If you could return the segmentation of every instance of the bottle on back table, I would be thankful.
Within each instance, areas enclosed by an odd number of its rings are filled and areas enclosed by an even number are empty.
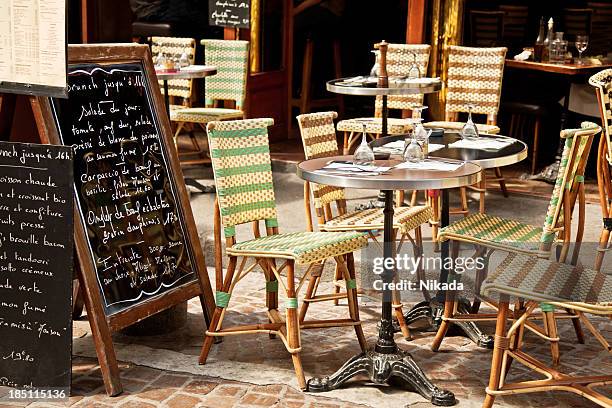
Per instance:
[[[535,42],[534,47],[534,53],[533,57],[534,61],[538,62],[542,62],[542,55],[544,46],[545,34],[545,22],[544,17],[541,16],[538,36]]]

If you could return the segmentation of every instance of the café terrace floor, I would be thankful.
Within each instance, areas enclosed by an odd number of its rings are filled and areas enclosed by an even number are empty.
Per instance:
[[[117,356],[120,361],[124,393],[114,398],[106,397],[86,317],[74,323],[75,330],[72,397],[67,405],[78,407],[228,407],[427,407],[431,405],[416,393],[368,384],[362,378],[343,388],[323,395],[303,393],[298,390],[290,357],[279,340],[270,340],[267,335],[236,336],[226,337],[224,342],[213,346],[207,365],[197,365],[204,329],[199,300],[189,301],[187,324],[182,329],[168,334],[144,336],[129,336],[121,332],[114,335]],[[459,407],[481,407],[488,378],[492,351],[480,349],[463,337],[447,338],[438,354],[429,349],[434,334],[413,331],[414,340],[409,342],[396,335],[397,344],[408,350],[437,386],[454,391]],[[329,374],[339,368],[346,359],[359,351],[359,345],[351,328],[302,331],[302,356],[306,377]],[[302,184],[293,171],[290,157],[285,154],[275,164],[275,180],[281,232],[305,230],[305,219],[303,213]],[[571,324],[564,322],[560,324],[563,371],[571,373],[609,374],[612,370],[612,358],[588,334],[586,345],[577,344]],[[265,296],[262,273],[251,273],[235,291],[225,320],[227,325],[266,320],[263,300]],[[539,225],[546,210],[548,200],[515,194],[506,199],[493,192],[488,194],[487,209],[493,214],[516,218]],[[561,392],[497,398],[496,407],[595,407],[593,403],[572,394]],[[213,195],[193,194],[191,201],[202,244],[206,249],[207,263],[212,266],[212,211]],[[361,317],[367,338],[372,345],[377,335],[376,325],[380,310],[379,302],[363,296],[360,300]],[[585,242],[592,242],[598,239],[601,222],[599,205],[588,204]],[[346,316],[347,306],[334,306],[330,303],[315,303],[309,311],[309,316],[319,319]],[[549,346],[529,333],[525,339],[529,350],[545,362],[550,362]],[[375,191],[349,191],[349,208],[374,197]],[[612,339],[612,325],[609,319],[593,318],[594,323],[608,339]],[[592,263],[594,253],[591,247],[583,249],[581,259],[589,267]],[[510,378],[525,378],[526,371],[515,363]],[[426,240],[430,235],[430,228],[424,227]],[[29,406],[55,406],[46,402]],[[484,329],[491,334],[493,327],[485,324]],[[322,290],[329,289],[332,283],[326,281]],[[209,268],[210,278],[214,282],[214,270]],[[604,390],[612,394],[612,386]],[[607,258],[607,270],[612,262]]]

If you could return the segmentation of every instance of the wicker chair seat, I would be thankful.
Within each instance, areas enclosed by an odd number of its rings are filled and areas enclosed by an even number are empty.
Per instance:
[[[579,266],[555,262],[544,259],[515,254],[510,254],[488,278],[483,284],[481,291],[483,295],[490,296],[495,292],[574,309],[578,309],[591,313],[608,315],[612,313],[612,275]]]
[[[439,241],[452,240],[480,244],[488,247],[515,252],[521,252],[531,254],[539,254],[540,250],[542,231],[542,227],[538,227],[518,221],[479,213],[469,215],[450,225],[441,229],[438,236]]]
[[[216,108],[199,107],[195,108],[190,108],[180,109],[175,111],[171,110],[171,120],[173,121],[197,123],[207,123],[213,121],[237,119],[242,119],[244,114],[243,110],[224,108]]]
[[[433,121],[422,124],[424,127],[429,128],[443,128],[443,129],[459,131],[462,129],[465,124],[464,122],[442,121]],[[476,124],[479,133],[496,134],[500,133],[500,129],[497,125],[480,124]]]
[[[382,208],[374,208],[348,213],[332,219],[321,226],[321,229],[327,231],[345,231],[349,230],[362,231],[382,230],[384,227],[384,217]],[[429,221],[433,216],[433,212],[431,206],[415,206],[413,207],[396,207],[394,210],[394,227],[402,234],[408,233],[423,224]]]
[[[337,130],[347,132],[363,132],[363,122],[366,121],[366,133],[371,134],[382,134],[382,119],[372,117],[370,118],[358,118],[339,121],[337,125]],[[388,118],[388,126],[387,131],[389,135],[399,135],[408,133],[412,130],[412,126],[407,119]]]
[[[266,236],[238,243],[227,249],[228,255],[237,256],[253,256],[258,257],[292,259],[298,264],[309,264],[355,251],[367,245],[367,234],[355,232],[297,232]]]

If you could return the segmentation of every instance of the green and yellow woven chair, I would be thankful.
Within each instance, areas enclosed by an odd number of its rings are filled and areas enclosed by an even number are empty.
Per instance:
[[[413,53],[416,57],[416,62],[422,75],[426,76],[430,52],[430,45],[414,44],[389,44],[387,55],[387,71],[389,76],[407,76],[414,61]],[[373,138],[377,138],[382,132],[382,97],[377,95],[375,105],[375,118],[359,118],[339,121],[337,125],[337,130],[344,133],[343,154],[349,154],[350,150],[358,140],[363,131],[363,123],[366,122],[366,133]],[[423,105],[423,93],[403,96],[388,96],[387,105],[389,109],[409,110],[416,106]],[[407,119],[389,118],[388,123],[388,135],[399,135],[409,133],[413,127]]]
[[[273,123],[273,119],[250,119],[237,121],[211,122],[207,127],[213,169],[217,191],[215,222],[216,281],[216,307],[204,341],[199,360],[200,364],[205,364],[215,336],[222,336],[259,333],[266,333],[280,337],[292,358],[299,386],[304,390],[306,385],[300,357],[301,345],[300,329],[353,326],[363,352],[367,345],[362,330],[359,314],[352,253],[367,244],[367,235],[359,232],[302,232],[279,234],[272,175],[267,130]],[[349,307],[349,319],[299,321],[297,313],[299,291],[305,283],[322,269],[322,260],[334,258],[346,282],[346,297]],[[267,314],[270,323],[241,326],[228,328],[222,327],[223,321],[233,290],[242,278],[258,266],[263,270],[265,278]],[[246,223],[253,223],[254,239],[236,242],[236,226]],[[226,241],[226,252],[229,258],[227,272],[224,278],[221,267],[221,229]],[[280,288],[286,293],[284,320],[278,306],[278,292]],[[299,280],[295,270],[295,265],[304,265],[308,268]],[[261,220],[265,223],[266,235],[261,237],[259,228]],[[278,267],[275,260],[283,261]],[[248,259],[253,263],[247,266]]]
[[[572,238],[571,229],[572,216],[576,202],[578,203],[578,226],[574,239],[574,247],[571,260],[573,264],[577,262],[584,229],[585,206],[584,187],[584,173],[591,146],[594,138],[602,129],[595,124],[590,122],[583,122],[581,129],[568,129],[562,131],[560,137],[565,140],[559,171],[542,228],[518,221],[480,213],[472,214],[440,230],[438,240],[452,240],[452,256],[456,256],[460,242],[475,244],[477,248],[476,255],[488,259],[494,250],[499,250],[547,258],[551,256],[553,247],[560,245],[559,260],[564,262],[568,255]],[[445,302],[443,319],[432,346],[433,351],[437,351],[452,322],[473,321],[482,321],[496,317],[478,313],[481,299],[477,296],[472,308],[472,313],[462,314],[457,312],[458,302],[450,291]],[[535,333],[551,342],[553,361],[556,365],[559,360],[559,348],[554,308],[544,303],[541,308],[545,322],[543,330],[531,322],[527,322],[527,327]],[[577,315],[570,312],[567,316],[574,324],[579,341],[584,341]],[[486,276],[486,267],[477,272],[475,293],[480,293],[480,287]],[[460,280],[460,275],[451,273],[448,280]],[[489,304],[495,304],[486,299]]]
[[[163,37],[151,37],[151,51],[153,61],[156,61],[160,53],[163,53],[167,58],[178,59],[184,54],[186,54],[190,64],[194,64],[196,47],[195,39],[191,38]],[[171,111],[191,107],[193,94],[193,79],[174,79],[168,81],[168,93],[170,98],[181,98],[181,104],[171,103],[170,107]],[[164,91],[163,81],[159,81],[160,89],[163,95]]]
[[[575,393],[605,408],[612,408],[612,399],[597,391],[596,387],[612,384],[612,375],[582,376],[570,376],[548,366],[523,350],[523,336],[529,322],[537,311],[539,304],[547,304],[554,308],[572,310],[578,315],[583,323],[608,352],[612,354],[612,348],[609,343],[585,316],[585,313],[606,316],[612,315],[612,276],[590,269],[517,254],[510,254],[495,271],[487,278],[482,287],[482,294],[488,297],[499,296],[499,307],[497,313],[494,349],[489,382],[483,407],[491,408],[497,396],[553,391],[563,391]],[[513,360],[540,375],[539,379],[510,382],[507,379]],[[512,312],[509,306],[510,300],[516,300],[517,307]],[[513,320],[508,330],[509,317]]]
[[[424,123],[424,127],[433,127],[456,131],[461,130],[465,123],[457,121],[459,113],[467,113],[472,107],[472,114],[487,114],[487,124],[476,124],[480,133],[497,134],[500,130],[497,124],[497,117],[501,96],[503,73],[507,49],[503,47],[493,48],[480,48],[457,46],[447,46],[448,66],[446,74],[446,89],[445,120]],[[471,188],[479,193],[479,200],[480,212],[484,214],[486,186],[487,177],[483,174],[480,184]],[[469,214],[466,190],[465,186],[461,191],[461,208],[452,210],[452,213]],[[495,167],[495,177],[487,180],[492,181],[498,181],[504,196],[508,196],[504,178],[500,169]]]
[[[205,91],[205,107],[196,107],[171,111],[171,121],[177,125],[174,135],[175,141],[186,125],[199,126],[205,130],[207,122],[240,119],[244,117],[244,107],[246,96],[246,84],[248,72],[248,42],[236,40],[202,40],[201,43],[204,47],[205,59],[205,64],[217,66],[217,74],[206,78]],[[235,102],[235,108],[216,107],[215,104],[224,101],[231,101]],[[199,148],[191,154],[203,155],[206,149]],[[191,140],[195,139],[191,130]],[[208,160],[197,160],[200,162]]]
[[[313,223],[311,209],[311,189],[314,200],[314,207],[318,222],[318,228],[322,231],[360,231],[367,232],[372,240],[377,241],[376,233],[382,231],[384,226],[384,217],[381,208],[368,209],[348,212],[343,188],[304,182],[304,195],[306,215],[309,228],[313,230]],[[337,117],[337,112],[320,112],[297,116],[306,159],[335,156],[339,154],[334,122]],[[408,241],[412,243],[415,256],[419,256],[423,251],[421,225],[428,222],[432,216],[432,211],[429,206],[395,207],[394,216],[394,232],[400,236],[398,251],[404,242]],[[402,312],[402,306],[399,295],[394,291],[393,305],[400,327],[405,338],[411,337]],[[424,279],[424,270],[420,267],[417,271],[417,279]],[[337,215],[333,215],[332,204],[336,205]],[[424,291],[425,296],[429,298],[429,293]],[[413,231],[414,237],[410,236]]]
[[[606,69],[594,75],[589,79],[589,83],[595,87],[599,105],[604,137],[600,137],[600,142],[598,150],[597,165],[598,185],[603,222],[603,227],[601,232],[595,266],[596,269],[601,268],[605,253],[610,250],[609,243],[612,230],[612,122],[612,69]]]

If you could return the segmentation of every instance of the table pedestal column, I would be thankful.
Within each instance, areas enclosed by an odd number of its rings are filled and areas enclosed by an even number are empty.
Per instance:
[[[368,375],[371,381],[376,384],[399,385],[403,382],[407,389],[414,390],[434,404],[440,406],[451,406],[457,404],[453,393],[436,387],[427,377],[408,352],[401,350],[396,344],[393,337],[392,306],[391,292],[388,285],[393,282],[394,268],[386,268],[381,275],[383,282],[383,292],[382,311],[377,342],[373,350],[369,350],[350,359],[335,373],[330,376],[321,378],[311,378],[307,384],[307,392],[323,392],[335,389],[357,375],[362,374]],[[392,258],[394,253],[393,230],[393,191],[384,189],[384,258]]]

